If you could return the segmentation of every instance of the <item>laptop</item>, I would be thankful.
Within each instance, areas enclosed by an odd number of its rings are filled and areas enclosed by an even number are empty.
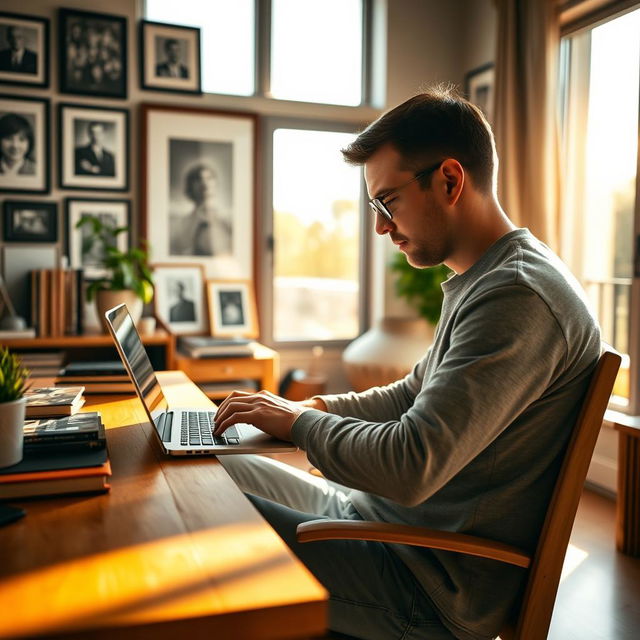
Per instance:
[[[169,407],[133,321],[125,305],[121,304],[105,313],[107,324],[121,358],[138,396],[142,402],[164,452],[170,455],[214,455],[238,453],[276,453],[296,451],[296,446],[289,442],[279,440],[246,423],[239,423],[226,430],[222,437],[213,435],[215,408],[195,408]]]

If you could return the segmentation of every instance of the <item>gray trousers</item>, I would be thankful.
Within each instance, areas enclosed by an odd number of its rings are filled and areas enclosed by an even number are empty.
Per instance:
[[[332,630],[366,640],[450,640],[455,637],[442,625],[431,603],[409,570],[388,545],[374,542],[346,540],[319,541],[301,544],[296,541],[296,528],[299,523],[322,518],[361,519],[348,497],[349,489],[338,484],[312,475],[273,459],[251,455],[226,455],[218,457],[225,469],[269,523],[298,557],[329,592],[329,626]]]

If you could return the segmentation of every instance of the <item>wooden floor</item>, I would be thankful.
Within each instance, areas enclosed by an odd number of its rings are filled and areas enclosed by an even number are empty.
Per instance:
[[[615,501],[585,489],[580,503],[565,563],[565,571],[575,564],[575,567],[561,582],[557,597],[548,640],[636,640],[640,638],[640,558],[631,558],[617,552],[615,548]]]
[[[615,501],[589,490],[585,490],[579,506],[565,563],[564,575],[559,589],[548,640],[640,640],[640,558],[631,558],[617,552],[615,548]],[[309,465],[303,452],[292,454],[276,455],[272,457],[307,470]]]

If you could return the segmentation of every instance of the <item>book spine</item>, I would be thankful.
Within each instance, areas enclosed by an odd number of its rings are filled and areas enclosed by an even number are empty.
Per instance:
[[[76,307],[76,328],[78,334],[82,334],[84,329],[84,278],[82,269],[75,269],[76,277],[76,298],[77,302]]]
[[[49,444],[60,443],[81,442],[85,443],[90,442],[100,443],[104,444],[104,440],[97,437],[96,431],[84,433],[78,432],[69,434],[59,433],[61,434],[50,433],[47,435],[33,435],[25,436],[24,441],[24,446],[38,445],[37,446]]]
[[[48,297],[47,293],[48,284],[47,271],[42,268],[39,272],[39,296],[38,300],[39,314],[39,319],[40,335],[46,338],[49,334],[48,311]]]
[[[39,274],[37,270],[32,270],[30,273],[30,280],[31,310],[30,323],[36,330],[36,335],[41,336],[41,329],[39,321],[39,310],[38,306],[39,298]]]

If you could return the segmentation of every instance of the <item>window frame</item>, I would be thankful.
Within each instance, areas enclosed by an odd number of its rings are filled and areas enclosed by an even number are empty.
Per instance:
[[[370,282],[372,239],[370,231],[370,217],[366,215],[367,203],[367,194],[363,174],[360,179],[359,252],[358,279],[359,284],[358,303],[359,314],[357,334],[350,338],[333,340],[276,340],[274,336],[274,324],[273,320],[274,298],[273,291],[275,239],[273,223],[274,219],[273,200],[273,135],[276,130],[282,128],[318,131],[356,133],[364,127],[361,123],[356,124],[338,121],[274,116],[263,119],[261,131],[262,137],[261,148],[264,160],[261,208],[262,213],[260,228],[258,232],[259,243],[257,259],[261,265],[259,289],[260,293],[260,318],[262,342],[273,348],[280,349],[294,348],[307,349],[315,345],[320,345],[326,348],[344,348],[368,328],[370,317]],[[340,161],[340,151],[336,148],[336,159]]]

